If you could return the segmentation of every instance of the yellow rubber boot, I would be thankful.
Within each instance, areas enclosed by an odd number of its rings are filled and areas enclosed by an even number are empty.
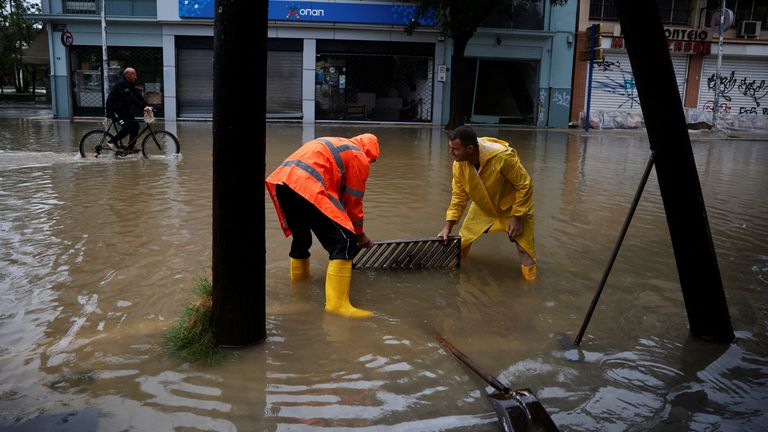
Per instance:
[[[537,277],[537,269],[536,264],[532,264],[534,265],[528,266],[521,265],[521,272],[524,279],[530,281],[535,280]]]
[[[310,274],[309,270],[310,268],[310,262],[309,258],[303,259],[296,259],[290,258],[290,275],[291,281],[296,281],[303,280],[309,278]]]
[[[352,273],[352,260],[330,260],[327,271],[325,293],[326,291],[326,300],[325,311],[351,318],[362,318],[370,316],[372,312],[356,308],[350,304],[349,297]]]

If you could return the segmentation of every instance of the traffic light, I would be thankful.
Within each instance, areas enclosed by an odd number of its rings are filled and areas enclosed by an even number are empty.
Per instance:
[[[602,39],[601,35],[602,31],[602,24],[594,24],[590,26],[586,33],[587,42],[586,47],[590,48],[594,45],[595,48],[599,48],[601,45]]]
[[[586,30],[585,35],[586,40],[585,49],[579,52],[579,61],[589,61],[591,57],[591,51],[594,51],[593,61],[602,61],[604,53],[601,47],[602,42],[602,38],[601,34],[603,29],[601,24],[593,24]]]

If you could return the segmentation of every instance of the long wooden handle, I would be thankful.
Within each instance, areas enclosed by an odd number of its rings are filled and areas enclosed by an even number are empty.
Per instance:
[[[511,391],[508,387],[504,385],[496,378],[481,368],[473,361],[454,346],[433,329],[431,330],[434,336],[440,344],[474,372],[482,378],[488,384],[498,391],[509,394]]]
[[[597,290],[594,295],[591,303],[578,334],[574,341],[574,346],[579,346],[582,340],[608,278],[632,219],[654,164],[655,151],[652,151],[639,185],[626,217],[619,236],[614,246],[613,252],[605,269]]]

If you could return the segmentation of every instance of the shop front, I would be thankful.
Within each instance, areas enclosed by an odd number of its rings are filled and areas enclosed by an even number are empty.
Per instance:
[[[555,6],[548,2],[527,2],[520,0],[505,0],[496,5],[497,9],[480,26],[466,47],[461,74],[461,111],[468,114],[468,120],[473,123],[518,125],[536,127],[563,127],[567,125],[571,103],[571,79],[573,67],[574,38],[573,33],[576,5],[573,1],[561,6]],[[444,109],[443,118],[449,114]],[[455,73],[449,79],[455,79]]]
[[[105,112],[104,103],[102,50],[101,46],[73,46],[70,50],[70,58],[69,63],[71,82],[71,102],[73,116],[103,116]],[[148,47],[108,47],[108,65],[107,73],[109,90],[116,83],[125,67],[132,67],[136,69],[140,77],[137,88],[142,94],[147,103],[155,107],[159,116],[163,116],[163,93],[162,48]]]
[[[720,71],[720,81],[717,80],[717,63],[716,56],[704,58],[699,88],[699,98],[697,107],[706,112],[713,112],[715,93],[719,88],[718,113],[723,114],[768,116],[768,62],[767,58],[723,56]]]
[[[528,125],[535,125],[537,116],[538,89],[540,60],[504,60],[471,58],[466,62],[464,94],[472,94],[471,105],[471,122],[476,123],[486,123]]]
[[[316,2],[301,4],[292,1],[270,0],[269,5],[269,21],[267,71],[267,119],[293,119],[311,122],[322,120],[431,122],[433,118],[434,93],[435,33],[425,37],[423,30],[416,36],[406,35],[403,28],[413,14],[416,6],[391,3],[352,3]],[[212,37],[175,36],[178,118],[210,118],[212,114],[212,73],[213,41]],[[180,21],[214,18],[212,2],[190,0],[178,3]],[[422,26],[432,26],[434,21],[422,20]],[[344,31],[337,31],[336,25],[344,25]]]
[[[573,87],[579,90],[575,95],[571,118],[583,125],[583,118],[589,104],[591,127],[614,128],[636,128],[642,126],[642,112],[631,65],[624,40],[617,22],[604,22],[599,24],[599,33],[596,37],[595,60],[592,67],[592,80],[591,87],[588,79],[590,50],[587,36],[591,30],[591,26],[579,35],[579,53]],[[696,103],[702,62],[710,61],[716,48],[708,31],[689,27],[665,26],[664,32],[679,94],[683,107],[693,108]],[[677,16],[674,21],[683,19]]]
[[[602,37],[603,58],[595,62],[593,72],[591,111],[617,111],[640,112],[641,110],[631,66],[628,55],[626,51],[624,38],[620,36]],[[689,64],[689,60],[694,56],[707,56],[711,54],[712,47],[708,37],[708,32],[704,31],[685,28],[672,28],[666,27],[665,33],[680,97],[685,95]]]
[[[397,2],[321,2],[297,3],[293,1],[269,0],[266,100],[267,118],[300,120],[309,123],[320,120],[440,122],[444,82],[435,82],[435,70],[438,65],[445,67],[443,46],[434,27],[435,18],[426,17],[414,34],[406,34],[404,27],[412,18],[417,5]],[[213,115],[213,48],[214,2],[206,0],[180,0],[176,2],[158,2],[155,11],[124,11],[117,15],[113,9],[107,9],[107,84],[103,83],[102,35],[99,16],[93,10],[65,9],[62,4],[54,3],[44,16],[50,23],[49,42],[52,46],[51,69],[54,116],[104,116],[104,89],[112,86],[126,67],[136,68],[139,77],[137,87],[148,102],[157,107],[160,115],[170,119],[210,119]],[[66,33],[74,37],[74,43],[57,42]],[[248,53],[241,53],[246,68]]]
[[[433,81],[434,69],[434,44],[360,41],[318,40],[315,75],[315,115],[317,120],[360,120],[383,121],[428,122],[432,120]]]
[[[177,36],[175,40],[176,54],[176,100],[179,118],[198,119],[211,119],[213,114],[213,38],[197,36]],[[298,39],[281,39],[269,38],[268,42],[267,65],[267,118],[302,118],[302,41]],[[241,83],[248,86],[254,83]],[[243,100],[244,107],[249,103]]]

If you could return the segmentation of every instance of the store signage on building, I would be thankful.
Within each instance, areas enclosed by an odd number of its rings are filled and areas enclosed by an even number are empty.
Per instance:
[[[667,39],[678,40],[705,41],[709,39],[709,33],[705,30],[699,30],[683,28],[664,28],[665,36]]]
[[[673,53],[692,54],[690,55],[701,53],[704,55],[710,55],[712,44],[709,40],[709,33],[705,30],[701,30],[685,28],[671,28],[665,27],[664,31],[669,51]],[[610,48],[615,49],[625,49],[624,38],[620,36],[616,36],[611,39],[610,44]]]
[[[701,53],[704,55],[711,55],[711,42],[705,41],[675,40],[667,39],[667,45],[670,52],[672,53],[691,54],[691,55]],[[610,47],[614,49],[624,49],[625,47],[623,37],[613,37]]]
[[[268,19],[272,21],[354,23],[397,25],[404,25],[412,21],[417,5],[357,3],[337,3],[301,1],[269,0]],[[179,0],[179,18],[214,18],[214,0]],[[435,14],[431,13],[420,20],[420,26],[434,26],[436,22]]]

